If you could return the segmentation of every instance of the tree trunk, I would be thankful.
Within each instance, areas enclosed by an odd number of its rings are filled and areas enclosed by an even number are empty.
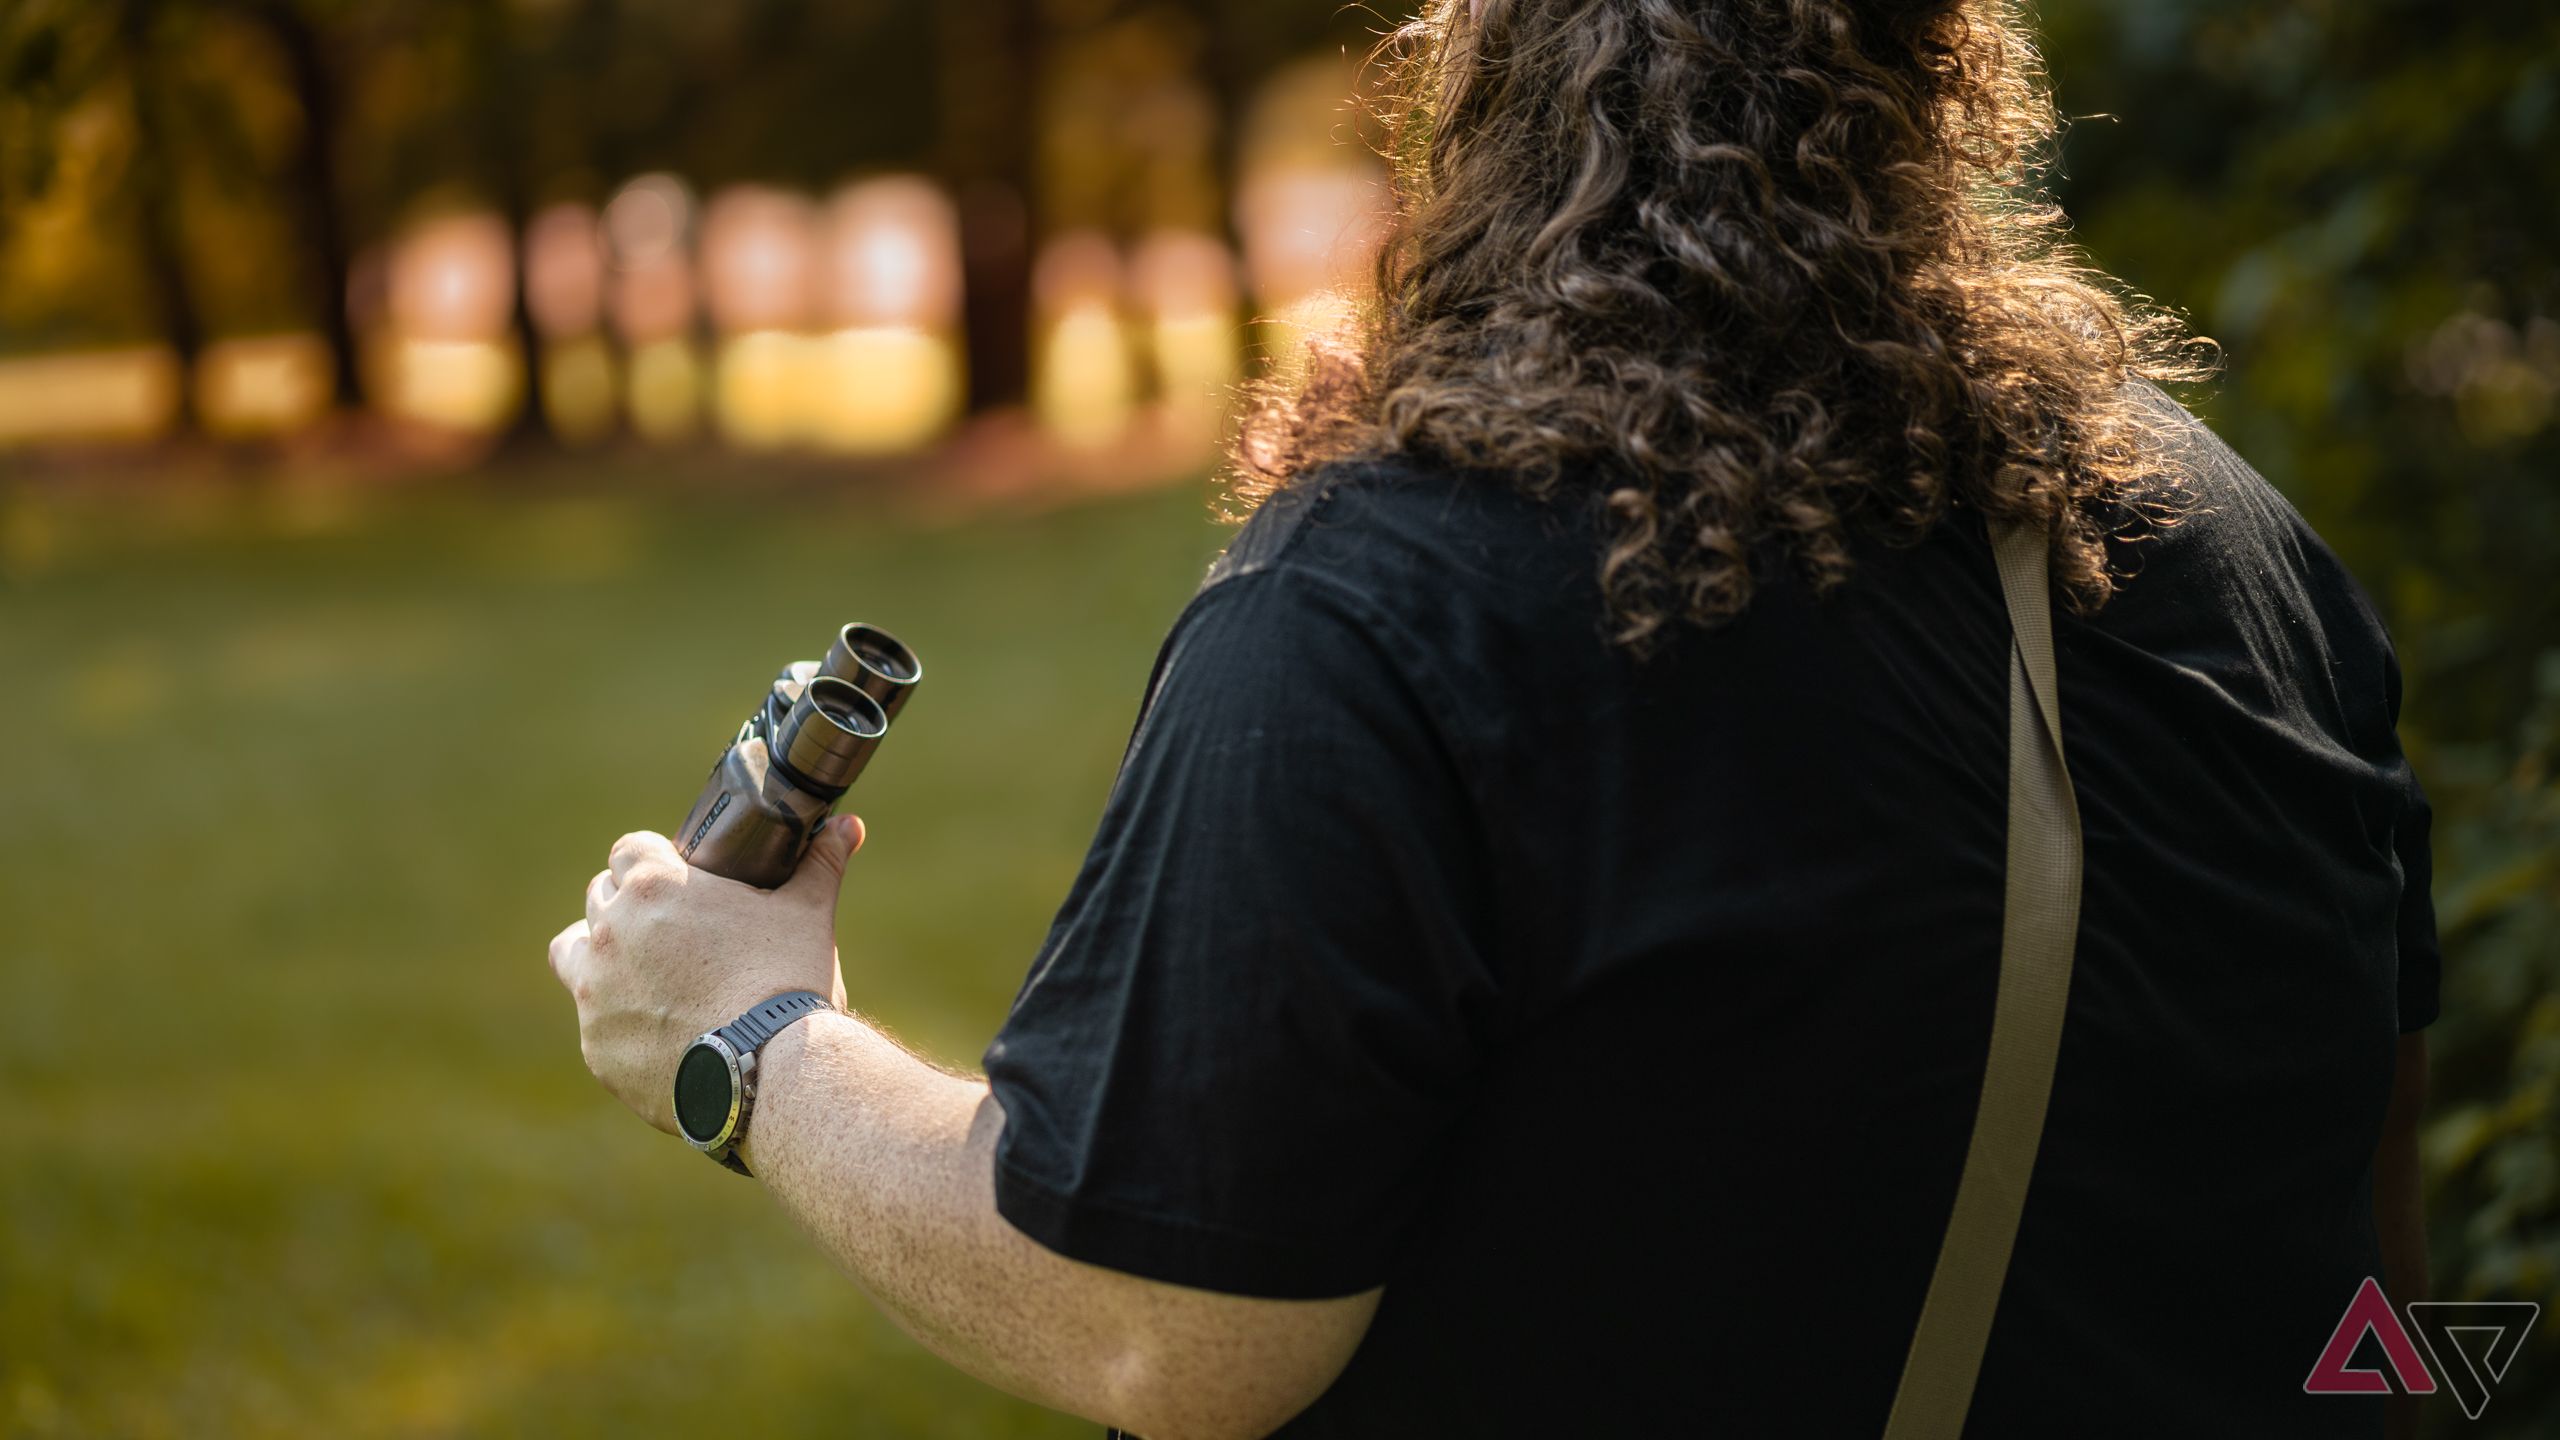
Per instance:
[[[287,0],[260,0],[244,12],[264,27],[280,47],[303,122],[290,167],[290,180],[306,251],[305,259],[315,316],[332,360],[332,397],[338,407],[359,408],[364,400],[357,339],[349,312],[350,251],[335,166],[337,131],[336,81],[330,70],[321,37],[311,22]]]
[[[178,168],[169,148],[162,87],[151,35],[157,7],[153,0],[126,0],[118,15],[118,39],[131,97],[134,130],[138,249],[162,333],[174,355],[178,378],[174,422],[179,434],[193,434],[200,426],[193,387],[204,343],[204,328],[186,261],[178,192]]]
[[[543,386],[541,338],[534,322],[528,291],[527,240],[531,220],[533,181],[527,172],[529,137],[523,122],[526,75],[509,33],[503,0],[474,0],[470,32],[478,94],[473,107],[481,169],[505,224],[512,247],[515,286],[509,328],[523,365],[522,402],[499,442],[509,451],[542,448],[551,440]]]
[[[1030,376],[1030,282],[1037,193],[1036,108],[1043,67],[1043,31],[1036,0],[943,0],[936,10],[942,25],[943,171],[960,198],[968,410],[975,415],[1026,400]]]
[[[1259,76],[1236,18],[1233,0],[1211,5],[1206,21],[1205,67],[1214,109],[1216,134],[1212,138],[1211,176],[1218,203],[1217,232],[1233,253],[1241,253],[1241,237],[1236,224],[1236,198],[1240,180],[1244,122]]]

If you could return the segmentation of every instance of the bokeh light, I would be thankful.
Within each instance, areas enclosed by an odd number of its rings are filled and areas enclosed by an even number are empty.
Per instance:
[[[528,307],[538,332],[549,340],[569,340],[595,333],[602,324],[605,272],[604,237],[597,212],[583,203],[567,202],[544,208],[528,225],[525,241],[525,279]]]
[[[543,341],[541,378],[545,421],[553,435],[565,446],[581,449],[608,439],[618,422],[617,357],[611,345],[599,334],[591,333],[573,338]]]
[[[629,353],[626,397],[627,417],[634,434],[653,443],[672,444],[693,440],[700,433],[704,383],[701,363],[690,339],[668,338],[636,345]]]
[[[176,412],[183,379],[173,356],[165,347],[149,346],[106,351],[74,352],[0,360],[0,445],[42,442],[137,440],[165,431]]]
[[[700,264],[708,313],[714,325],[724,334],[797,330],[810,320],[818,245],[815,208],[802,196],[764,186],[736,186],[716,193],[705,208],[700,247]]]
[[[1205,451],[1219,436],[1242,359],[1236,259],[1217,237],[1196,231],[1162,230],[1147,236],[1134,250],[1130,264],[1130,291],[1137,311],[1143,318],[1168,442]]]
[[[691,247],[694,226],[691,192],[674,176],[650,173],[628,182],[605,208],[604,223],[610,269],[607,307],[619,338],[635,349],[690,336],[696,318],[696,286]]]
[[[692,439],[699,432],[704,396],[703,367],[693,347],[698,297],[691,249],[695,222],[693,193],[680,179],[665,173],[648,173],[624,183],[604,209],[603,222],[609,266],[607,306],[614,330],[629,352],[625,400],[631,430],[646,441],[674,443]]]
[[[504,223],[493,214],[439,216],[412,229],[391,252],[389,282],[389,321],[403,337],[427,341],[477,341],[493,339],[505,332],[515,297],[514,246]]]
[[[712,360],[712,410],[729,441],[750,448],[772,448],[792,442],[802,428],[807,365],[800,330],[810,317],[817,246],[815,212],[804,197],[766,187],[741,185],[715,193],[704,211],[699,260],[706,308],[718,334]]]
[[[195,401],[202,422],[210,433],[231,439],[284,435],[308,426],[325,414],[330,402],[330,357],[325,343],[316,334],[298,333],[223,340],[208,347],[197,361]]]
[[[828,332],[803,350],[809,366],[803,431],[814,444],[841,454],[884,454],[911,451],[929,443],[956,421],[965,395],[958,330],[963,301],[958,209],[939,187],[921,177],[891,175],[848,184],[825,207],[818,308]]]
[[[935,332],[947,331],[959,321],[962,297],[958,209],[935,184],[919,176],[888,176],[845,186],[831,199],[825,214],[825,253],[821,279],[822,312],[829,327],[904,326]]]
[[[1122,279],[1120,258],[1109,237],[1097,231],[1075,231],[1054,238],[1042,250],[1035,269],[1033,287],[1040,338],[1035,381],[1035,409],[1046,431],[1071,448],[1097,448],[1118,439],[1129,425],[1136,397],[1127,333],[1120,314]]]
[[[950,337],[910,327],[865,326],[844,328],[804,342],[804,353],[810,361],[812,392],[805,407],[808,438],[820,447],[844,454],[895,454],[918,450],[938,437],[958,414],[964,393],[958,350]]]

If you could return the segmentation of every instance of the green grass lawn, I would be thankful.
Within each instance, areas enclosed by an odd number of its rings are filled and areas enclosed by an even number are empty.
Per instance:
[[[816,655],[841,619],[882,622],[922,652],[929,678],[856,794],[873,836],[848,885],[840,936],[855,1001],[937,1058],[974,1063],[1069,884],[1124,742],[1155,644],[1221,540],[1195,487],[1032,517],[925,523],[879,494],[717,497],[714,483],[615,490],[499,475],[439,489],[7,495],[0,587],[0,1225],[0,1435],[793,1434],[984,1437],[1094,1434],[1093,1428],[1010,1401],[940,1365],[874,1311],[758,1192],[630,1118],[588,1078],[543,952],[617,832],[679,821],[711,757],[782,661]]]

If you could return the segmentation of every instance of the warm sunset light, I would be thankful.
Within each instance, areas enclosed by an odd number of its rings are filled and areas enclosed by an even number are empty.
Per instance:
[[[693,346],[698,291],[692,254],[694,206],[690,190],[677,178],[663,173],[643,175],[624,184],[602,213],[608,263],[607,313],[628,354],[625,402],[632,431],[645,440],[668,443],[691,439],[699,429],[704,389],[703,368]]]
[[[822,322],[831,327],[903,325],[937,332],[957,323],[962,299],[957,211],[951,202],[932,182],[918,177],[892,176],[852,184],[838,191],[825,210],[823,259],[818,277]]]
[[[627,418],[634,434],[653,443],[677,443],[693,439],[701,429],[704,382],[701,364],[693,344],[687,339],[669,338],[639,344],[628,351],[626,394]]]
[[[314,334],[300,333],[225,340],[210,346],[198,361],[195,400],[204,425],[213,432],[233,438],[281,435],[307,426],[325,414],[329,400],[329,355],[324,342]]]
[[[600,327],[603,311],[605,268],[604,237],[596,212],[584,204],[566,203],[546,208],[531,219],[525,241],[525,277],[528,305],[536,328],[546,339],[565,340],[591,334]]]
[[[617,366],[615,350],[601,334],[590,333],[573,338],[544,341],[542,349],[542,393],[545,421],[562,444],[572,447],[590,446],[608,437],[617,421]]]
[[[723,337],[716,342],[713,361],[711,405],[725,438],[750,449],[775,448],[797,440],[804,425],[808,338],[787,330],[764,329]]]
[[[545,422],[562,443],[575,447],[594,443],[610,432],[616,420],[615,357],[602,335],[607,277],[604,230],[595,209],[572,201],[551,206],[533,216],[524,242],[526,299],[540,342],[541,392]]]
[[[1167,230],[1148,235],[1135,250],[1130,263],[1130,288],[1137,312],[1143,317],[1158,396],[1158,408],[1174,442],[1204,448],[1215,442],[1229,408],[1240,365],[1242,333],[1235,260],[1221,240],[1204,233]]]
[[[159,346],[0,359],[0,447],[37,442],[125,440],[144,438],[162,431],[174,414],[182,379],[171,355]]]
[[[704,212],[699,260],[707,311],[718,334],[712,359],[712,409],[726,438],[748,448],[769,448],[793,442],[802,428],[807,382],[801,330],[810,317],[817,244],[815,210],[805,198],[765,186],[736,186],[714,194]]]
[[[455,430],[484,431],[497,428],[511,412],[523,374],[513,349],[496,341],[404,340],[398,342],[382,375],[387,388],[381,403],[390,413]]]
[[[859,326],[800,341],[809,370],[811,392],[804,432],[817,446],[845,454],[889,454],[916,450],[939,436],[958,415],[963,393],[958,348],[949,336],[905,326]]]
[[[712,323],[724,334],[797,330],[810,320],[818,249],[817,217],[814,207],[802,196],[762,186],[737,186],[715,193],[705,210],[700,243],[700,264],[706,305]]]
[[[503,222],[492,214],[443,216],[413,228],[391,252],[388,282],[389,321],[404,337],[430,341],[472,341],[493,339],[504,333],[514,297],[514,248]]]
[[[806,346],[805,434],[813,444],[842,453],[896,453],[925,445],[957,419],[962,399],[962,364],[956,333],[962,302],[957,209],[934,183],[916,176],[887,176],[846,185],[825,206],[817,281],[817,312],[826,333]]]
[[[1045,428],[1067,446],[1094,448],[1116,439],[1127,428],[1136,398],[1126,330],[1120,315],[1122,279],[1120,258],[1110,239],[1096,231],[1078,231],[1057,237],[1043,250],[1036,267],[1033,286],[1040,343],[1035,374],[1035,408]]]
[[[1371,1440],[2560,1440],[2560,0],[0,0],[0,1440],[1098,1440],[1121,1436]]]
[[[492,214],[445,215],[421,223],[405,234],[387,254],[387,329],[378,366],[385,390],[378,402],[387,413],[455,430],[480,431],[497,428],[512,411],[522,380],[522,363],[506,334],[515,296],[514,245],[503,223]]]

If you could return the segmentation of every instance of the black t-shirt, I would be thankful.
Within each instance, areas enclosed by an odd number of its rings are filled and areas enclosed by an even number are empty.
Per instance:
[[[2008,626],[1980,521],[1962,512],[1915,546],[1861,545],[1849,584],[1819,600],[1777,566],[1744,614],[1641,663],[1603,642],[1598,525],[1587,501],[1535,502],[1486,477],[1373,465],[1324,471],[1263,507],[1172,630],[1091,853],[986,1063],[1006,1118],[995,1185],[1004,1216],[1065,1256],[1182,1285],[1279,1298],[1386,1290],[1373,1326],[1342,1378],[1283,1435],[1879,1434],[1953,1197],[1984,1065],[2000,939],[2006,812]],[[2063,730],[2084,824],[2088,879],[2051,1115],[1968,1430],[1972,1436],[2371,1435],[2379,1404],[2301,1389],[2352,1292],[2379,1264],[2369,1193],[2398,1034],[2434,1018],[2437,983],[2424,806],[2394,735],[2399,681],[2383,629],[2335,558],[2261,478],[2162,397],[2195,476],[2193,510],[2125,557],[2139,573],[2095,615],[2056,618]]]

